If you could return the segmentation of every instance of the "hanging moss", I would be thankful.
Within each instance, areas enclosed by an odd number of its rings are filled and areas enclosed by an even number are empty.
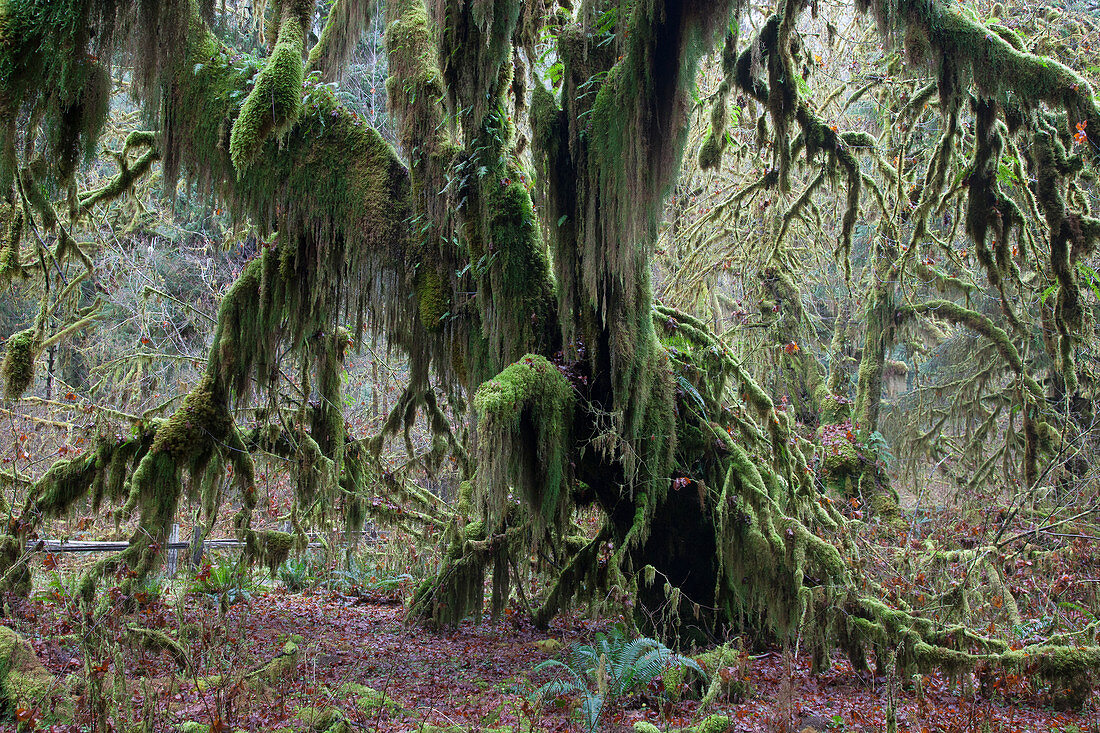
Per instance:
[[[323,81],[330,82],[338,79],[355,49],[374,12],[374,0],[337,0],[331,6],[323,29],[317,42],[309,51],[308,68],[312,71],[320,71]]]
[[[103,459],[96,450],[74,458],[55,462],[35,485],[26,501],[24,515],[27,519],[33,517],[36,522],[40,522],[44,519],[64,516],[77,500],[86,496],[98,474],[104,468],[100,465]]]
[[[18,398],[33,385],[35,362],[38,356],[40,339],[37,329],[29,328],[11,335],[7,340],[4,359],[0,369],[3,377],[5,397]]]
[[[134,90],[148,93],[154,80],[178,58],[189,4],[186,0],[151,0],[141,3],[57,2],[53,0],[23,0],[7,3],[0,12],[0,125],[8,136],[21,115],[42,125],[44,162],[61,181],[70,181],[79,162],[88,160],[98,152],[98,139],[106,120],[111,89],[110,62],[126,44],[143,52]],[[14,173],[12,156],[5,155],[1,163],[3,180],[10,184]]]
[[[710,125],[699,151],[699,167],[703,170],[717,169],[720,164],[722,155],[729,142],[727,128],[729,113],[729,95],[734,79],[737,54],[737,33],[732,31],[727,34],[723,45],[722,58],[722,69],[724,77],[719,86],[712,108]],[[735,29],[738,21],[734,21]]]
[[[268,568],[270,574],[274,578],[277,570],[289,557],[292,551],[301,546],[294,534],[273,530],[254,531],[249,530],[246,534],[246,554],[251,558],[259,561]]]
[[[557,368],[542,356],[527,355],[481,386],[474,398],[482,439],[479,477],[487,483],[490,494],[492,515],[499,517],[506,504],[508,487],[514,484],[540,522],[560,527],[567,517],[570,506],[567,497],[571,474],[568,463],[571,447],[569,441],[574,405],[573,386]]]

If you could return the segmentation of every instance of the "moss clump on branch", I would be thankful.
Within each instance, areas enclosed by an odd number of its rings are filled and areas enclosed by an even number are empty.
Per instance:
[[[152,653],[166,653],[177,665],[181,672],[190,668],[190,658],[186,651],[180,643],[169,636],[161,630],[141,627],[131,624],[125,628],[124,633],[132,643]]]
[[[232,419],[222,396],[215,393],[216,385],[212,377],[207,376],[186,396],[180,408],[158,429],[150,451],[152,455],[165,454],[179,465],[195,465],[209,455],[215,441],[223,441],[232,424]]]
[[[299,635],[292,635],[290,639],[286,642],[278,654],[267,663],[253,671],[247,676],[268,684],[273,685],[289,677],[297,667],[300,660],[301,652],[300,645],[304,643],[304,638]]]
[[[565,497],[571,477],[568,465],[574,404],[573,386],[557,367],[542,356],[527,355],[481,386],[473,399],[482,436],[479,477],[487,483],[491,498],[490,516],[501,516],[506,506],[509,486],[514,485],[539,521],[558,527],[567,519],[570,506]]]
[[[246,534],[246,552],[248,556],[259,561],[267,567],[273,578],[277,570],[289,557],[291,553],[300,544],[294,534],[273,530],[256,531],[250,530]]]
[[[255,85],[244,102],[231,130],[229,148],[233,164],[238,173],[243,173],[256,161],[264,144],[271,135],[284,133],[296,120],[301,110],[304,73],[305,34],[312,19],[313,0],[283,0],[276,5],[275,13],[278,17],[278,39],[272,52],[256,79]]]
[[[35,362],[39,354],[40,335],[37,329],[32,327],[13,334],[7,340],[3,362],[0,368],[4,383],[5,396],[9,398],[18,398],[33,385]]]

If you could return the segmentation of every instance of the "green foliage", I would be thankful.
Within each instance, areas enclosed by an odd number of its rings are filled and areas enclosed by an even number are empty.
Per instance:
[[[548,660],[537,665],[532,672],[555,671],[559,678],[540,686],[536,692],[538,699],[546,700],[576,693],[581,696],[580,712],[586,729],[590,733],[597,731],[603,718],[625,697],[645,689],[661,675],[675,669],[679,677],[688,669],[706,679],[707,675],[695,660],[679,655],[655,639],[644,637],[629,638],[621,625],[613,627],[608,632],[598,632],[591,644],[575,644],[567,650],[564,661]]]
[[[346,569],[332,571],[324,583],[325,587],[345,595],[372,598],[392,596],[412,584],[413,578],[409,573],[398,573],[381,568],[371,564],[359,557],[354,556],[349,559]]]
[[[321,566],[313,555],[305,554],[297,557],[290,557],[278,568],[277,576],[287,590],[294,593],[299,593],[312,588],[321,582],[321,576],[326,569]]]
[[[204,565],[195,575],[188,588],[188,592],[199,595],[217,604],[219,609],[223,611],[238,603],[251,601],[254,585],[246,565],[241,562],[233,563],[211,562]]]

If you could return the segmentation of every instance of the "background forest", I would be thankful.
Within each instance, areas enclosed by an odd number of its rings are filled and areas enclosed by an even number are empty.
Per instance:
[[[1097,356],[1100,121],[1100,10],[1094,2],[623,0],[8,0],[0,4],[0,387],[0,725],[29,730],[768,730],[1096,730],[1100,647]],[[58,542],[120,542],[115,551],[79,552]]]

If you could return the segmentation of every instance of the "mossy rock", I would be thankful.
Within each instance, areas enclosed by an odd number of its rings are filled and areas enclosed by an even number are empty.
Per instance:
[[[827,488],[843,497],[848,497],[856,495],[860,479],[864,472],[865,467],[863,459],[855,445],[845,440],[841,440],[830,445],[825,446],[824,455],[821,466],[822,475]]]
[[[17,633],[6,626],[0,626],[0,692],[2,696],[0,707],[10,709],[23,708],[36,710],[39,723],[55,723],[71,721],[74,712],[72,703],[61,686],[39,661],[30,644]]]
[[[731,721],[729,717],[722,715],[712,715],[691,729],[693,733],[722,733],[731,727]]]
[[[355,706],[365,713],[372,713],[382,709],[395,712],[402,710],[403,706],[385,693],[361,684],[349,682],[340,686],[336,692],[337,696],[354,702]]]
[[[532,646],[544,653],[549,655],[557,652],[562,648],[562,644],[559,640],[553,639],[543,639],[532,642]]]
[[[299,708],[297,712],[299,719],[305,727],[304,729],[321,733],[350,733],[352,728],[343,712],[337,707],[330,706],[324,707],[307,706]]]
[[[195,721],[187,721],[180,724],[178,728],[178,733],[209,733],[211,726],[208,724]]]

